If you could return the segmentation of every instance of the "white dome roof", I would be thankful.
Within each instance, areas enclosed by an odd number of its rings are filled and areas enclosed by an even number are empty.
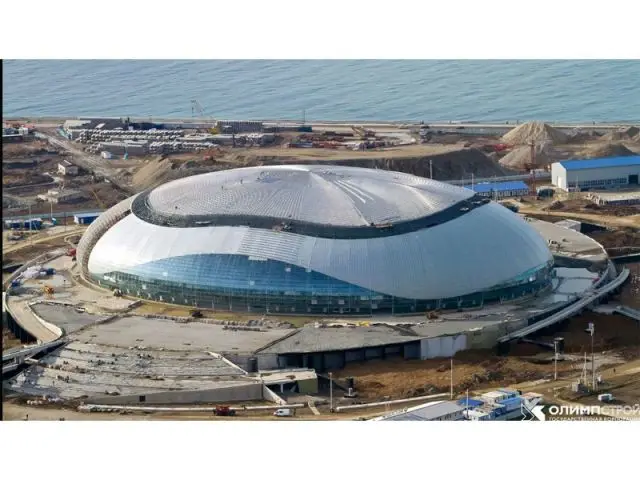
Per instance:
[[[372,169],[336,166],[306,165],[302,166],[273,166],[244,168],[210,173],[176,180],[156,188],[149,193],[146,202],[147,208],[156,213],[175,216],[197,215],[269,217],[315,224],[348,227],[357,227],[383,223],[396,223],[425,217],[441,211],[473,196],[473,191],[408,174]]]

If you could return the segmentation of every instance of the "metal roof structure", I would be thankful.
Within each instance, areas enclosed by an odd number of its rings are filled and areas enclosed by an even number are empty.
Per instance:
[[[488,199],[469,201],[478,197],[470,190],[397,172],[336,166],[306,165],[236,169],[180,179],[124,201],[102,214],[86,231],[78,246],[78,261],[86,275],[109,282],[114,273],[153,280],[159,285],[181,285],[162,298],[180,297],[183,287],[211,292],[215,287],[230,292],[259,291],[263,298],[294,298],[305,294],[310,301],[328,299],[339,309],[338,298],[348,297],[371,305],[389,296],[405,299],[445,299],[530,283],[554,261],[546,241],[523,219]],[[243,223],[214,223],[179,225],[157,223],[138,212],[169,211],[180,210],[197,213],[207,212],[224,221],[225,215],[247,214],[251,221]],[[388,235],[336,236],[335,231],[341,229],[350,235],[354,229],[378,230],[365,222],[389,218],[392,212],[400,221],[427,214],[428,225],[419,224],[403,231],[399,222]],[[343,226],[330,226],[322,236],[316,223],[313,231],[274,229],[266,223],[256,225],[264,214],[290,216],[315,222],[333,222]],[[444,220],[430,221],[450,209],[451,201],[457,214],[446,214]]]
[[[636,166],[640,167],[640,155],[636,155],[632,156],[622,156],[577,160],[571,160],[559,162],[561,166],[568,170],[579,170],[600,168],[617,167]]]
[[[483,183],[476,184],[471,187],[466,187],[471,189],[477,193],[485,193],[493,191],[502,192],[506,191],[529,190],[527,184],[522,181],[513,181],[509,182]]]
[[[349,327],[333,328],[329,327],[325,328],[303,327],[294,334],[281,339],[258,351],[263,354],[306,353],[365,348],[406,343],[420,340],[421,336],[401,333],[391,327],[383,325],[357,329],[358,334],[346,334],[345,330],[350,331]]]
[[[156,188],[149,193],[147,203],[151,209],[161,214],[184,215],[217,215],[270,217],[317,224],[353,227],[406,221],[432,215],[473,196],[468,190],[428,179],[398,172],[339,166],[305,165],[285,166],[251,167],[210,173],[176,180]]]
[[[455,414],[463,411],[467,408],[452,401],[437,401],[409,408],[376,418],[375,420],[384,421],[428,421],[438,419],[446,415]]]
[[[96,218],[102,213],[100,212],[92,212],[88,213],[83,213],[75,214],[74,217],[79,218]]]

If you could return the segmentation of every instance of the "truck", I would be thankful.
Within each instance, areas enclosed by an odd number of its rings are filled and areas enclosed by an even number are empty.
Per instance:
[[[220,405],[215,407],[214,412],[213,412],[215,416],[235,416],[236,414],[235,410],[232,409],[228,406],[222,405]]]

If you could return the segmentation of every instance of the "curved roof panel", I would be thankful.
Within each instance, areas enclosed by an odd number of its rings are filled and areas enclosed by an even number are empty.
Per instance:
[[[149,224],[132,215],[122,219],[102,236],[91,253],[88,270],[99,275],[114,271],[133,272],[146,263],[172,258],[179,264],[179,257],[196,254],[236,255],[275,260],[318,272],[348,283],[385,294],[404,298],[427,299],[453,297],[481,291],[509,281],[550,261],[552,257],[544,239],[522,219],[498,204],[489,203],[441,225],[396,236],[350,240],[311,237],[284,232],[231,226],[213,226],[201,228],[172,228]]]
[[[315,165],[283,166],[253,167],[216,172],[175,180],[152,190],[147,197],[148,207],[159,214],[193,216],[211,215],[220,216],[254,216],[287,219],[315,224],[355,227],[377,224],[404,222],[432,215],[472,197],[474,193],[466,189],[423,178],[397,172],[351,167]]]

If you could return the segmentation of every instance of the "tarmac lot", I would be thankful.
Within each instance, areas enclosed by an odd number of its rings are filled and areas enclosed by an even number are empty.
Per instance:
[[[66,333],[69,334],[86,327],[102,321],[110,317],[107,315],[93,315],[79,311],[75,308],[62,305],[41,303],[31,306],[36,314],[57,326],[63,328]]]
[[[292,332],[292,329],[265,329],[258,331],[235,331],[223,328],[224,326],[197,322],[179,323],[173,320],[161,318],[149,318],[137,316],[127,316],[80,332],[74,336],[80,341],[93,342],[108,345],[115,345],[127,348],[142,345],[155,349],[162,348],[169,350],[184,351],[210,351],[220,353],[226,352],[241,353],[249,353]]]

